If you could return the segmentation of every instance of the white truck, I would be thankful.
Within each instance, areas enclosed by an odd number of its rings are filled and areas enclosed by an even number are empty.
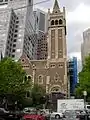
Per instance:
[[[60,100],[61,99],[57,100],[57,112],[65,112],[67,110],[84,110],[84,100],[82,99],[66,99]]]

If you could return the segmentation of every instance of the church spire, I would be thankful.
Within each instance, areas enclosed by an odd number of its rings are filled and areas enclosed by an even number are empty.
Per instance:
[[[59,6],[58,1],[56,0],[55,1],[54,5],[53,10],[57,10],[55,9],[59,10],[60,9]]]

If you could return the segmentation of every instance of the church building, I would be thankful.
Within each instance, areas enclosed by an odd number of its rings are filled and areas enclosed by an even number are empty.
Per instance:
[[[22,64],[23,68],[26,72],[27,73],[27,77],[28,79],[32,79],[33,84],[35,84],[35,83],[40,85],[43,86],[44,89],[45,87],[46,93],[51,94],[52,92],[56,92],[57,93],[59,92],[66,95],[64,96],[67,96],[68,92],[67,68],[67,57],[66,34],[66,24],[65,11],[65,7],[63,7],[63,11],[61,11],[60,7],[59,9],[59,5],[57,0],[55,0],[55,1],[52,13],[51,11],[50,13],[50,9],[48,9],[48,35],[47,39],[48,45],[48,56],[46,60],[29,60],[27,56],[23,55],[21,56],[20,61]]]

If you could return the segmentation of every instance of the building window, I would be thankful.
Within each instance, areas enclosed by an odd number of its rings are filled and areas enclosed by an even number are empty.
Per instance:
[[[25,62],[25,59],[20,60],[23,62]]]
[[[16,24],[20,23],[18,22],[20,21],[16,21]]]
[[[28,79],[31,80],[31,76],[29,74]]]
[[[30,74],[29,76],[28,74],[27,79],[30,83],[32,79],[31,75]]]
[[[58,25],[58,20],[55,20],[55,25]]]
[[[16,47],[16,44],[13,44],[13,47]]]
[[[39,20],[37,16],[37,24]]]
[[[38,82],[39,84],[43,84],[43,77],[44,76],[40,75],[38,77]]]
[[[50,66],[51,68],[55,68],[55,64],[51,64]]]
[[[14,37],[17,37],[17,34],[15,34]]]
[[[15,30],[16,34],[18,31],[19,30]]]
[[[54,25],[54,20],[52,20],[51,23],[51,25]]]
[[[59,64],[59,68],[63,68],[63,64]]]
[[[18,25],[16,25],[16,28],[18,28]]]
[[[59,24],[62,24],[63,23],[61,19],[59,20]]]
[[[14,43],[15,42],[18,40],[14,39]]]
[[[12,58],[16,57],[14,56],[16,55],[12,55]]]
[[[15,52],[15,50],[14,48],[12,52]]]

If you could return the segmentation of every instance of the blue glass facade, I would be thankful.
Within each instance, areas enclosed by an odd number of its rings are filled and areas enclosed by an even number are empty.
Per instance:
[[[69,73],[70,87],[70,95],[74,95],[75,88],[77,84],[78,79],[78,75],[77,64],[77,59],[78,58],[74,57],[73,58],[69,60],[68,65]]]

